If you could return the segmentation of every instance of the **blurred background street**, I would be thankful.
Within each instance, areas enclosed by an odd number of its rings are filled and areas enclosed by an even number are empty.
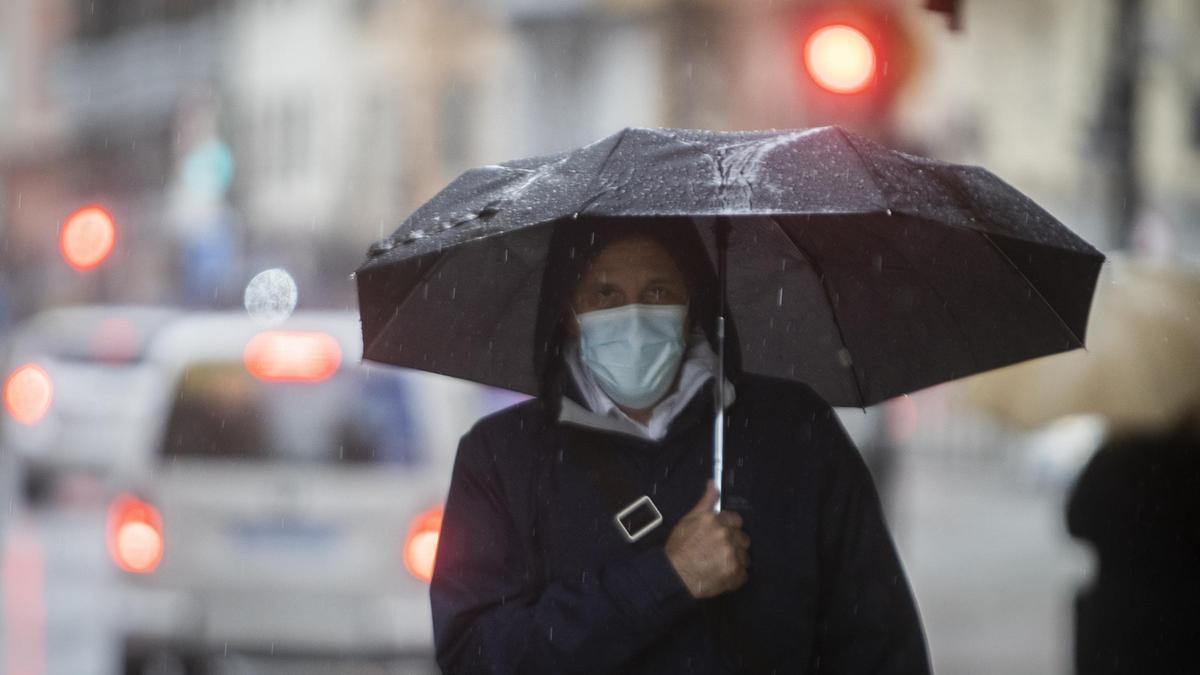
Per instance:
[[[470,167],[569,149],[633,125],[753,130],[838,124],[911,153],[987,167],[1102,251],[1195,281],[1200,255],[1200,3],[1182,0],[7,0],[0,7],[0,384],[0,672],[16,675],[160,672],[432,672],[427,583],[457,438],[479,417],[521,397],[431,375],[360,364],[353,272],[370,246],[454,177]],[[988,399],[958,381],[871,407],[838,411],[872,468],[921,611],[936,672],[1008,674],[1073,673],[1074,597],[1096,572],[1094,552],[1067,533],[1066,506],[1072,485],[1108,432],[1146,421],[1066,410],[1033,422],[1004,407],[1026,395],[1017,387]],[[1198,382],[1195,285],[1181,289],[1161,310],[1175,322],[1117,343],[1112,359],[1172,352],[1138,391],[1173,394],[1154,403],[1156,431],[1200,406],[1200,392],[1164,384]],[[829,26],[852,26],[863,41],[835,58],[866,63],[862,81],[829,80],[811,54],[811,38]],[[233,470],[227,460],[252,456],[254,471]],[[280,401],[307,401],[300,414]]]

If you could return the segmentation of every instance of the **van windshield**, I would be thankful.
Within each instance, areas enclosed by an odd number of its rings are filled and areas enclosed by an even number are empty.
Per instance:
[[[316,382],[277,382],[257,380],[239,363],[198,363],[185,370],[178,384],[161,449],[162,459],[208,459],[363,464],[419,465],[427,459],[421,434],[413,412],[412,390],[400,371],[357,365],[340,369],[332,377]]]

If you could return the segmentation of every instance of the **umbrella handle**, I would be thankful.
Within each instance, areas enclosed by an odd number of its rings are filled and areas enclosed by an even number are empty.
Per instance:
[[[714,512],[718,513],[722,511],[723,491],[723,486],[722,482],[723,474],[724,406],[719,403],[714,420],[713,436],[714,440],[713,465],[713,480],[716,486],[717,496],[714,506]],[[723,403],[723,384],[719,384],[717,389]]]
[[[715,234],[717,254],[718,292],[718,311],[716,319],[717,345],[717,363],[716,410],[713,433],[713,479],[717,492],[717,499],[714,505],[714,511],[719,513],[722,509],[723,495],[723,469],[725,409],[725,377],[724,372],[725,350],[726,256],[731,223],[728,218],[718,217],[715,226]]]

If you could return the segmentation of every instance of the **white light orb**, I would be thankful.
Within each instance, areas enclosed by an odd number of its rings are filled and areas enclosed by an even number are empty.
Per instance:
[[[247,285],[244,294],[244,303],[246,310],[253,319],[265,324],[278,324],[287,319],[295,309],[298,299],[298,287],[292,276],[285,269],[273,268],[261,272],[254,276]]]

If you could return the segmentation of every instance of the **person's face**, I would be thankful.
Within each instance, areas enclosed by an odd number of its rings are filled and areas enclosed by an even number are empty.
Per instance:
[[[654,239],[643,236],[632,236],[609,244],[596,257],[575,290],[572,299],[572,309],[578,314],[635,303],[655,305],[686,305],[689,301],[688,290],[682,273],[667,250]],[[578,324],[573,318],[567,322],[569,334],[578,337]],[[685,326],[690,324],[685,318]]]

